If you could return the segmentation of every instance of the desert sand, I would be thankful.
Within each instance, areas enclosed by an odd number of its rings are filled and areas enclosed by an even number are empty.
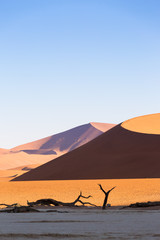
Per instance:
[[[0,182],[5,181],[5,182],[8,181],[12,180],[12,179],[25,173],[26,172],[30,171],[30,170],[35,168],[39,166],[39,164],[33,164],[29,165],[21,166],[20,167],[3,170],[0,170]]]
[[[8,149],[0,148],[0,154],[4,154],[9,152],[9,150]]]
[[[22,167],[27,169],[29,165],[36,166],[43,164],[51,160],[84,144],[96,137],[100,135],[105,131],[106,131],[114,126],[114,124],[96,123],[89,123],[69,130],[52,136],[48,137],[29,143],[18,146],[8,150],[6,149],[0,149],[0,169],[5,170],[13,168]]]
[[[105,132],[109,130],[115,126],[116,126],[116,124],[102,123],[94,122],[89,123],[95,128],[98,130],[102,131],[100,132]]]
[[[17,169],[13,170],[15,169],[12,169],[8,170],[0,170],[0,182],[5,181],[5,182],[10,180],[16,177],[17,176],[21,175],[28,171],[28,170]]]
[[[121,179],[122,180],[114,179],[106,180],[102,179],[92,180],[78,180],[56,181],[29,181],[7,182],[8,180],[6,177],[6,182],[0,182],[0,203],[5,203],[10,204],[15,203],[26,204],[27,200],[31,201],[35,201],[42,198],[52,198],[60,201],[67,202],[73,202],[82,190],[83,195],[91,195],[94,197],[89,199],[91,203],[101,206],[103,202],[104,198],[104,194],[99,188],[98,184],[100,183],[104,188],[107,191],[116,185],[116,188],[110,193],[108,201],[111,205],[115,206],[120,205],[127,205],[135,202],[152,201],[160,201],[160,191],[159,193],[160,185],[160,179],[127,179],[129,180]]]
[[[19,181],[38,180],[51,180],[96,179],[110,179],[145,178],[160,178],[160,172],[160,134],[146,134],[128,130],[124,128],[122,124],[119,124],[103,134],[84,145],[60,157],[26,173],[15,179]],[[152,116],[155,123],[155,118],[159,119],[159,114],[149,116],[151,122]]]
[[[122,123],[122,127],[131,131],[142,133],[151,134],[160,134],[160,113],[156,113],[158,114],[154,114],[146,115],[142,116],[131,119],[128,120]]]
[[[0,229],[0,239],[6,240],[21,239],[19,240],[44,239],[76,239],[81,240],[86,239],[90,240],[113,239],[117,240],[121,239],[125,240],[132,239],[143,239],[141,240],[159,239],[160,235],[159,224],[159,218],[160,210],[136,209],[121,209],[123,205],[127,205],[139,201],[160,201],[160,179],[138,179],[120,180],[116,179],[108,180],[96,179],[98,180],[54,181],[40,181],[6,182],[0,182],[0,203],[8,203],[6,204],[18,203],[26,205],[27,200],[32,201],[42,198],[52,198],[66,202],[71,202],[78,196],[81,189],[84,196],[90,195],[94,196],[88,200],[93,203],[100,206],[102,205],[104,199],[104,195],[97,184],[101,183],[105,190],[108,190],[114,186],[117,187],[110,193],[108,201],[113,207],[109,208],[105,210],[89,208],[53,208],[40,209],[41,213],[0,213],[0,220],[1,224]],[[45,212],[50,209],[55,212]],[[118,205],[119,207],[114,207]]]
[[[39,165],[49,161],[52,157],[53,159],[53,155],[36,155],[34,154],[30,155],[22,151],[21,153],[21,151],[17,153],[14,153],[0,154],[0,170],[5,170],[13,168],[15,168],[23,166],[27,166],[33,164],[39,164]]]

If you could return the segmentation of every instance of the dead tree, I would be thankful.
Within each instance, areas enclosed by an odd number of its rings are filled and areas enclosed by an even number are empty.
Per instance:
[[[17,207],[19,204],[17,203],[15,203],[10,205],[8,204],[0,204],[0,206],[5,206],[7,208]]]
[[[59,201],[52,199],[40,199],[34,202],[31,202],[27,201],[28,206],[33,207],[38,205],[49,206],[51,205],[56,206],[61,206],[72,207],[77,206],[76,203],[78,203],[78,202],[82,204],[83,206],[87,204],[95,207],[96,205],[93,204],[89,202],[84,202],[79,198],[83,198],[87,199],[93,196],[90,195],[88,196],[87,197],[82,195],[82,192],[80,192],[80,194],[75,201],[71,202],[72,203],[67,203]]]
[[[15,206],[10,208],[6,207],[5,209],[1,209],[0,212],[1,213],[7,212],[8,213],[18,213],[33,212],[39,212],[39,210],[32,208],[28,206]]]
[[[103,204],[102,209],[105,209],[106,207],[107,202],[109,193],[115,188],[116,187],[114,187],[108,191],[107,192],[102,188],[101,184],[98,184],[100,188],[103,192],[105,195],[104,203]]]
[[[149,202],[139,202],[132,204],[131,204],[128,206],[127,207],[133,208],[144,207],[142,208],[149,207],[160,207],[160,201],[156,201],[152,202],[148,201]]]

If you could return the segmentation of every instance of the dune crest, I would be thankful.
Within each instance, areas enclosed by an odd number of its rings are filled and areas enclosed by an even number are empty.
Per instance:
[[[103,132],[106,132],[107,131],[116,125],[117,124],[113,124],[107,123],[109,124],[96,122],[91,122],[90,124],[97,129]]]
[[[132,131],[141,133],[152,134],[160,134],[160,113],[158,113],[154,114],[146,115],[130,119],[124,122],[123,122],[121,126],[126,129]]]

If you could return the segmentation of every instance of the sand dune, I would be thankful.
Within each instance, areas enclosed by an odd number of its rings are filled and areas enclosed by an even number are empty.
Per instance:
[[[158,114],[154,114],[146,115],[142,116],[131,119],[128,120],[123,123],[122,122],[122,127],[131,131],[143,133],[150,134],[160,134],[160,113],[156,113]]]
[[[21,166],[20,167],[3,170],[0,170],[0,182],[9,181],[14,178],[23,174],[39,166],[41,164],[33,164],[29,165]]]
[[[43,164],[47,162],[52,159],[53,159],[53,155],[30,155],[24,152],[19,152],[17,153],[12,153],[4,154],[0,154],[0,170],[2,170],[14,168],[21,166],[27,166],[33,164]]]
[[[23,174],[28,171],[26,170],[27,171],[23,170],[0,170],[0,182],[7,182],[14,178]]]
[[[149,134],[139,133],[128,130],[123,127],[126,123],[118,125],[81,147],[41,166],[15,179],[20,181],[31,180],[45,180],[90,179],[108,179],[110,178],[115,179],[122,178],[120,179],[129,178],[160,178],[160,172],[160,135],[156,134]],[[159,114],[154,115],[150,115],[150,121],[155,118],[159,119]],[[145,120],[148,116],[142,118]],[[134,121],[134,118],[129,122]]]
[[[113,124],[93,123],[89,123],[69,130],[61,133],[57,134],[35,141],[15,147],[9,150],[0,149],[0,169],[5,169],[16,168],[22,166],[28,168],[28,165],[35,164],[41,165],[76,148],[90,141],[100,135],[105,131],[113,127],[115,125]]]
[[[114,124],[98,123],[89,123],[66,131],[61,133],[56,134],[42,139],[25,144],[16,147],[11,149],[12,152],[23,151],[30,154],[47,154],[48,151],[48,154],[59,155],[59,153],[65,153],[70,151],[86,143],[91,140],[100,135],[104,132],[110,129],[115,126]]]
[[[0,148],[0,154],[4,154],[9,152],[9,150],[7,149]]]
[[[27,171],[35,168],[39,166],[41,164],[30,164],[32,165],[19,166],[19,167],[8,169],[11,170],[16,170]]]
[[[91,122],[90,125],[91,125],[98,130],[102,131],[100,132],[105,132],[109,130],[110,129],[116,125],[114,124],[101,123],[95,122]]]

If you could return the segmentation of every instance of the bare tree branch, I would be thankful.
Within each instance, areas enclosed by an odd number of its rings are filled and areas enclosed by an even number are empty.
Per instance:
[[[102,209],[105,209],[106,207],[107,202],[109,193],[115,188],[116,187],[114,187],[108,191],[107,192],[102,188],[101,184],[98,184],[100,188],[103,192],[105,195],[104,203],[103,204]]]
[[[65,206],[72,207],[76,205],[76,203],[80,202],[82,205],[87,204],[95,206],[95,205],[88,202],[85,203],[80,200],[80,198],[84,198],[87,199],[93,196],[89,195],[90,196],[83,196],[81,191],[80,194],[76,199],[75,201],[68,203],[63,202],[52,199],[40,199],[35,202],[31,202],[27,201],[27,204],[31,207],[38,205],[44,205],[51,206],[49,205],[60,206]]]

